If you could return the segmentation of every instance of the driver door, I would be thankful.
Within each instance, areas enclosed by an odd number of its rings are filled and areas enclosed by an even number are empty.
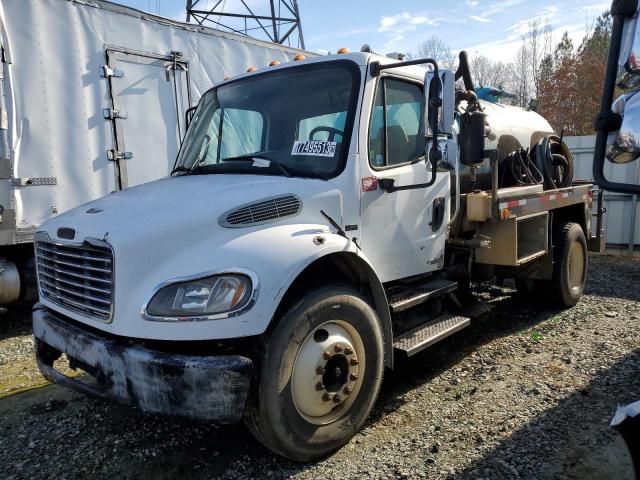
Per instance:
[[[383,76],[378,80],[369,125],[367,151],[362,155],[361,170],[362,249],[383,282],[404,278],[440,269],[443,265],[446,229],[449,213],[449,174],[445,172],[439,173],[436,181],[431,187],[388,192],[371,186],[379,184],[380,179],[394,179],[396,186],[421,184],[428,182],[432,173],[425,162],[425,139],[423,115],[424,109],[423,88],[420,84],[388,76]]]

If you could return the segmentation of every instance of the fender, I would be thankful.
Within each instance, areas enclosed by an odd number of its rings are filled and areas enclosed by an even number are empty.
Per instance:
[[[319,276],[331,279],[344,279],[346,283],[351,283],[361,288],[366,286],[374,309],[380,319],[384,337],[385,368],[393,368],[393,326],[387,299],[383,286],[374,269],[364,253],[358,248],[356,243],[352,241],[334,233],[318,235],[329,243],[329,248],[324,250],[322,256],[309,257],[297,267],[281,286],[276,299],[278,305],[269,328],[273,327],[278,320],[278,316],[284,313],[289,304],[295,298],[288,298],[288,294],[295,295],[297,287],[302,287]],[[346,266],[350,269],[350,274],[341,273],[339,266]]]

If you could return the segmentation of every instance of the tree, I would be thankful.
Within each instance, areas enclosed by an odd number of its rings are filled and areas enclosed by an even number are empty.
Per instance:
[[[432,35],[429,39],[421,42],[418,47],[418,52],[417,54],[419,58],[430,58],[435,60],[438,64],[439,68],[453,70],[455,67],[455,62],[456,58],[448,44],[447,44],[436,35]]]
[[[565,31],[560,41],[556,47],[555,52],[555,58],[556,66],[566,61],[571,61],[574,56],[574,48],[572,40],[569,36],[567,31]]]
[[[515,57],[510,66],[512,81],[512,89],[517,98],[516,105],[523,107],[527,107],[531,98],[531,86],[532,84],[530,74],[531,54],[524,40],[523,43],[517,52]]]
[[[523,37],[523,47],[527,49],[527,54],[529,62],[528,66],[532,80],[531,85],[533,89],[531,93],[534,98],[538,98],[542,79],[541,72],[542,63],[551,52],[552,45],[551,28],[548,20],[544,25],[540,19],[534,19],[529,22],[527,31]]]
[[[577,59],[575,67],[575,81],[574,85],[575,91],[580,93],[576,97],[576,106],[581,114],[576,119],[576,130],[583,134],[589,134],[593,133],[592,121],[599,109],[610,40],[610,33],[612,24],[609,12],[605,12],[596,19],[595,26],[585,36],[577,52]]]
[[[544,69],[551,67],[550,74],[543,75],[540,91],[540,113],[549,121],[556,131],[564,130],[566,135],[587,135],[593,133],[592,122],[599,108],[610,38],[611,18],[608,12],[604,12],[587,31],[579,47],[575,49],[567,32],[564,33],[554,52],[553,61],[545,60]]]
[[[540,82],[538,95],[539,95],[543,85],[549,82],[553,75],[554,69],[554,65],[553,58],[551,54],[547,54],[542,60],[540,64],[540,70],[539,74],[540,78]]]
[[[472,77],[476,85],[481,87],[490,86],[501,88],[508,86],[510,80],[509,69],[509,65],[500,61],[494,61],[484,55],[476,54],[471,56],[469,61]]]

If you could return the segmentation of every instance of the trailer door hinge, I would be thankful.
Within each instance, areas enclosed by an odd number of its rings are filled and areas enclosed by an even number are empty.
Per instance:
[[[109,120],[118,119],[124,119],[128,118],[128,114],[125,112],[121,112],[117,110],[110,108],[103,108],[103,117],[106,119],[111,119]]]
[[[100,77],[103,78],[115,77],[116,78],[121,78],[125,75],[124,74],[123,70],[117,69],[112,68],[107,65],[105,65],[100,68]]]
[[[107,151],[107,156],[108,160],[112,161],[125,160],[129,160],[133,158],[133,153],[131,152],[122,152],[112,149]]]
[[[46,186],[57,185],[57,177],[19,177],[17,178],[11,178],[11,186]]]

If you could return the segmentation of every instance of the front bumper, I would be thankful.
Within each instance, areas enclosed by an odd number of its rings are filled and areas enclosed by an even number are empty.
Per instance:
[[[37,364],[44,377],[51,381],[92,396],[138,407],[143,411],[222,423],[234,423],[241,419],[248,392],[253,362],[245,357],[235,355],[207,356],[196,356],[168,353],[152,350],[139,345],[131,344],[125,339],[104,336],[75,325],[37,304],[33,311],[33,329],[35,337]],[[62,353],[66,354],[71,363],[79,366],[96,380],[90,383],[79,378],[68,377],[54,368],[53,363]]]

